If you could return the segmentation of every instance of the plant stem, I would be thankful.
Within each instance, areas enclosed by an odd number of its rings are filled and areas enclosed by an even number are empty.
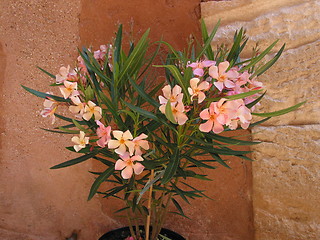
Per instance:
[[[127,208],[127,217],[129,225],[130,233],[132,237],[136,240],[137,240],[137,238],[132,226],[131,217],[129,211],[130,211],[130,207],[128,210]]]
[[[148,213],[146,227],[145,231],[146,233],[146,239],[144,240],[149,240],[150,230],[151,211],[151,203],[152,197],[153,185],[152,183],[149,190],[148,203],[147,207],[148,209]],[[150,179],[150,183],[153,180],[154,176],[154,169],[152,169],[151,172]]]

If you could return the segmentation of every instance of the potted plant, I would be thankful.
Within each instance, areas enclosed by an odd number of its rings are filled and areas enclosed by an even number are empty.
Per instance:
[[[202,44],[198,45],[193,41],[188,44],[188,49],[182,52],[174,49],[169,43],[162,41],[157,42],[158,47],[151,55],[149,51],[148,29],[137,43],[131,43],[128,53],[124,51],[122,37],[122,26],[120,25],[113,45],[103,45],[96,51],[85,48],[80,50],[75,68],[62,67],[56,76],[40,68],[44,72],[53,78],[53,84],[60,96],[55,95],[51,92],[44,93],[22,86],[29,92],[44,99],[44,110],[40,113],[44,117],[49,117],[53,124],[56,118],[66,122],[61,126],[46,130],[60,134],[71,134],[73,145],[66,147],[69,151],[78,152],[80,156],[52,167],[56,169],[67,167],[92,159],[99,161],[105,165],[104,172],[91,172],[96,176],[89,193],[89,200],[97,193],[107,197],[115,197],[123,201],[123,207],[117,212],[125,212],[128,220],[128,231],[121,239],[170,239],[161,230],[167,216],[169,204],[175,206],[177,214],[186,216],[179,202],[207,196],[204,192],[189,184],[187,179],[194,178],[207,180],[206,175],[199,171],[200,168],[215,169],[215,163],[228,167],[222,156],[236,156],[243,159],[250,160],[246,155],[249,151],[232,150],[231,145],[250,145],[259,143],[218,135],[222,132],[248,128],[267,121],[271,117],[281,115],[297,109],[303,103],[271,113],[258,113],[254,112],[256,106],[265,95],[263,84],[256,79],[275,63],[282,53],[284,46],[266,64],[261,64],[261,60],[275,47],[276,41],[259,54],[255,51],[250,59],[241,59],[240,55],[247,42],[243,28],[236,32],[231,49],[220,45],[216,51],[212,50],[211,43],[220,23],[217,24],[209,36],[202,20]],[[149,74],[149,67],[161,68],[165,70],[166,81],[156,83]],[[167,46],[170,51],[163,65],[155,65],[154,60],[157,55],[161,45]],[[115,186],[107,190],[99,191],[100,184],[111,181]],[[71,116],[64,116],[59,113],[59,108],[68,108]],[[251,119],[253,115],[264,118],[255,122]]]

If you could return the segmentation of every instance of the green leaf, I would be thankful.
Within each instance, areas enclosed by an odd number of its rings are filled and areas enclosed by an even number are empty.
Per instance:
[[[123,65],[124,66],[122,70],[121,71],[119,78],[120,80],[124,78],[128,73],[128,76],[132,76],[134,72],[137,72],[139,66],[140,66],[142,59],[143,59],[147,49],[148,45],[148,37],[150,30],[149,28],[143,35],[130,55]]]
[[[209,133],[205,135],[215,140],[225,143],[233,145],[239,145],[243,146],[248,145],[255,145],[260,143],[262,142],[256,142],[240,140],[229,137],[226,137],[219,135],[211,133]]]
[[[127,102],[123,101],[124,104],[128,106],[131,110],[138,113],[147,118],[154,119],[154,120],[158,120],[157,116],[152,113],[148,111],[133,105]]]
[[[62,134],[75,134],[73,133],[62,131],[52,130],[50,129],[40,128],[40,129],[50,132]]]
[[[274,58],[269,61],[264,65],[256,70],[253,75],[250,76],[251,80],[254,76],[259,76],[269,69],[279,58],[281,55],[285,47],[285,44],[284,44],[275,56]]]
[[[88,201],[92,198],[97,191],[99,187],[106,179],[112,175],[114,171],[114,167],[110,167],[100,175],[94,182],[90,190],[89,196],[88,197]]]
[[[182,208],[178,202],[173,198],[171,198],[172,201],[179,212],[181,216],[183,216],[191,220],[190,218],[185,215]]]
[[[267,55],[276,44],[279,40],[277,40],[274,42],[266,49],[260,54],[256,57],[252,58],[250,63],[247,65],[243,67],[242,67],[240,71],[242,72],[249,69],[259,62],[263,57]]]
[[[267,117],[269,118],[265,118],[261,120],[254,123],[252,123],[248,126],[250,127],[253,127],[257,125],[261,124],[266,121],[270,119],[272,117]]]
[[[172,110],[171,102],[169,99],[165,107],[165,114],[168,120],[175,124],[177,124],[177,123],[174,117]]]
[[[138,204],[141,199],[143,195],[146,191],[148,191],[149,188],[162,177],[163,177],[165,171],[163,170],[158,173],[156,172],[155,176],[152,181],[148,181],[142,190],[140,191],[139,196],[137,200],[137,202]]]
[[[209,37],[207,39],[205,35],[208,35],[204,21],[202,20],[201,24],[201,28],[203,36],[204,37],[206,38],[204,44],[200,53],[198,54],[197,59],[200,59],[202,55],[206,52],[209,53],[209,56],[206,56],[211,60],[213,60],[213,55],[211,47],[211,43],[219,27],[220,23],[220,18],[219,20],[213,29]],[[209,58],[210,57],[212,58]]]
[[[266,93],[266,90],[264,93],[252,102],[246,105],[246,107],[250,109],[251,108],[255,105],[261,100],[262,100],[262,99]]]
[[[36,67],[39,69],[43,72],[49,76],[54,79],[56,79],[56,76],[50,73],[38,66]]]
[[[118,63],[120,59],[121,46],[122,40],[122,24],[120,24],[116,35],[116,38],[114,46],[115,50],[114,51],[114,63]]]
[[[202,167],[210,169],[216,169],[216,167],[208,165],[204,163],[199,160],[197,160],[189,156],[185,155],[183,155],[183,157],[194,164],[198,167]]]
[[[178,168],[180,162],[179,153],[179,149],[176,147],[174,152],[171,157],[168,164],[163,177],[161,181],[163,185],[170,181],[175,174]]]
[[[83,155],[77,158],[61,163],[50,168],[51,169],[57,169],[71,166],[85,161],[89,159],[98,154],[98,150],[97,152],[93,152],[85,155]]]
[[[230,64],[229,68],[231,68],[233,64],[234,63],[235,63],[237,58],[240,53],[240,45],[243,38],[243,33],[244,31],[242,27],[239,32],[239,33],[236,32],[233,44],[229,53],[226,60],[229,62],[233,63],[231,64]]]
[[[229,100],[233,100],[242,99],[246,97],[251,96],[258,93],[263,91],[263,89],[258,89],[260,90],[254,90],[247,92],[234,95],[227,96],[223,97]]]
[[[56,101],[61,102],[69,102],[72,100],[68,99],[64,99],[64,98],[49,94],[37,91],[22,85],[21,85],[25,90],[29,92],[38,97],[46,99],[50,98]]]
[[[307,102],[305,101],[303,102],[301,102],[295,105],[288,108],[287,108],[277,111],[266,113],[252,113],[252,115],[254,115],[262,117],[273,117],[282,115],[293,111],[297,109],[301,106]]]
[[[182,87],[183,92],[185,96],[188,96],[187,86],[185,82],[184,83],[184,79],[179,70],[175,65],[154,65],[154,67],[164,67],[168,69],[174,77],[179,85],[180,86]]]
[[[150,95],[145,92],[143,88],[138,85],[132,78],[129,78],[129,80],[131,84],[141,97],[149,103],[158,108],[160,105],[159,103],[152,98],[151,99]]]
[[[222,155],[242,155],[247,154],[252,152],[250,151],[238,151],[227,148],[226,147],[222,148],[218,148],[205,146],[197,145],[190,144],[191,146],[196,147],[200,149],[202,149],[208,152],[209,153],[214,153]]]

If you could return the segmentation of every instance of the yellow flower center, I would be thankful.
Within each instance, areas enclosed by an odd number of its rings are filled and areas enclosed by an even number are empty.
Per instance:
[[[122,138],[119,140],[120,144],[124,144],[125,142],[126,141]]]
[[[224,73],[223,75],[220,75],[218,79],[218,81],[223,82],[227,79],[227,77]]]

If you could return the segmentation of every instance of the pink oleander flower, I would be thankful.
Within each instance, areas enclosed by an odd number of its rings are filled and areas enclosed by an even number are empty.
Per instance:
[[[130,157],[130,154],[127,152],[122,153],[124,154],[120,154],[120,158],[122,159],[118,159],[115,165],[115,170],[122,170],[121,174],[122,178],[127,179],[131,178],[133,172],[137,175],[141,174],[144,169],[144,166],[140,163],[139,162],[145,160],[139,155],[135,155]]]
[[[232,130],[236,129],[238,126],[238,121],[240,121],[240,124],[243,129],[247,129],[250,124],[250,122],[252,119],[251,110],[246,107],[244,102],[242,99],[238,99],[233,101],[237,107],[236,114],[234,118],[226,125]]]
[[[55,120],[55,116],[54,114],[59,104],[58,102],[50,98],[46,98],[43,104],[44,105],[44,109],[41,111],[40,115],[43,117],[49,117],[51,121],[52,124],[54,124]],[[51,95],[54,93],[50,92],[46,92],[46,93]]]
[[[94,51],[94,57],[96,60],[100,60],[103,61],[105,57],[106,53],[108,49],[109,48],[105,45],[100,45],[100,49],[96,51]]]
[[[70,98],[75,106],[69,106],[69,109],[72,113],[77,114],[78,117],[82,118],[84,111],[85,107],[85,103],[82,103],[79,97],[77,96],[73,97],[70,97]]]
[[[191,67],[193,71],[193,74],[200,77],[204,75],[204,71],[203,68],[212,66],[213,65],[217,62],[214,61],[206,60],[205,61],[195,62],[192,63],[187,65],[187,67]]]
[[[217,88],[220,91],[222,91],[224,87],[228,88],[232,88],[235,87],[235,83],[232,80],[236,79],[238,77],[238,73],[236,70],[232,69],[226,72],[229,66],[229,62],[227,61],[223,62],[221,62],[218,67],[216,66],[211,66],[209,69],[209,75],[213,78],[217,80],[213,83]]]
[[[62,83],[67,80],[68,81],[77,81],[77,75],[75,71],[73,69],[70,73],[70,67],[68,64],[67,68],[65,67],[61,67],[59,70],[59,74],[56,75],[56,83]]]
[[[77,90],[77,82],[70,82],[66,80],[66,81],[62,82],[64,83],[64,87],[60,87],[60,90],[64,98],[66,99],[70,97],[73,97],[79,95],[79,92]]]
[[[141,134],[137,137],[132,140],[132,141],[134,144],[135,155],[142,155],[142,153],[141,148],[145,150],[148,150],[149,148],[149,144],[147,140],[145,140],[148,136],[145,134],[143,133]]]
[[[176,85],[175,85],[173,89],[171,91],[171,86],[169,85],[167,85],[162,89],[164,97],[163,96],[159,96],[159,100],[160,104],[164,105],[167,104],[167,103],[169,99],[172,105],[173,105],[177,103],[178,102],[182,102],[183,97],[183,93],[181,93],[182,90],[180,86]]]
[[[211,130],[215,133],[217,134],[222,132],[224,129],[223,125],[226,123],[222,121],[224,119],[218,119],[219,115],[219,114],[215,112],[215,105],[217,104],[216,102],[212,102],[209,107],[210,108],[204,109],[204,110],[200,112],[200,118],[204,120],[208,120],[206,122],[199,125],[199,130],[203,132],[210,132]]]
[[[179,102],[174,105],[171,105],[172,112],[175,120],[178,124],[179,125],[183,125],[188,119],[188,118],[185,113],[185,107],[182,102]],[[166,105],[161,105],[159,108],[162,113],[165,114],[165,109]]]
[[[199,84],[200,80],[199,78],[192,78],[190,81],[190,86],[188,89],[188,91],[191,96],[191,100],[193,100],[194,97],[198,97],[198,103],[199,103],[203,102],[206,96],[204,96],[206,95],[202,92],[208,90],[210,86],[209,82],[205,81],[204,81]]]
[[[91,101],[89,101],[85,107],[84,109],[83,118],[84,119],[87,121],[89,121],[94,115],[95,120],[100,120],[102,117],[102,111],[101,107],[97,106],[96,105],[96,104]]]
[[[97,135],[100,139],[97,141],[97,145],[103,148],[104,147],[106,146],[111,139],[111,126],[109,126],[105,127],[99,120],[96,120],[97,125],[99,126],[96,131]]]
[[[128,148],[130,155],[133,155],[135,145],[132,141],[133,137],[129,130],[128,130],[125,132],[124,132],[116,130],[112,132],[112,133],[116,140],[111,139],[108,143],[108,148],[112,149],[116,149],[115,152],[120,155],[124,154],[125,153],[127,148]]]
[[[85,133],[82,131],[80,131],[79,137],[77,136],[72,137],[71,141],[72,140],[76,145],[74,145],[74,148],[76,152],[77,152],[86,147],[86,144],[90,143],[89,142],[89,137],[85,137]]]

